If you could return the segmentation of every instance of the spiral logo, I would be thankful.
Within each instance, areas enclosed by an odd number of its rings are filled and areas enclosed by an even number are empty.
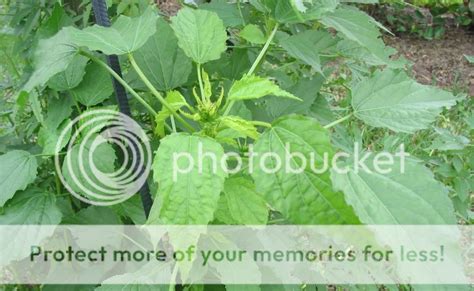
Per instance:
[[[132,119],[126,115],[112,110],[94,110],[86,112],[75,119],[64,128],[56,144],[56,153],[60,152],[61,148],[68,142],[65,157],[55,154],[55,164],[57,172],[65,188],[75,197],[85,202],[93,205],[106,206],[121,203],[137,193],[146,181],[151,168],[151,150],[148,138],[143,129]]]

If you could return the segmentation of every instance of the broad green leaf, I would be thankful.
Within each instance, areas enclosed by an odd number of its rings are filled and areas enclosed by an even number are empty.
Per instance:
[[[336,116],[332,110],[331,111],[330,105],[328,101],[323,95],[319,95],[311,106],[310,109],[309,116],[311,116],[317,119],[322,125],[326,125],[336,120]]]
[[[334,12],[326,14],[322,17],[321,22],[327,26],[333,28],[342,34],[347,38],[358,43],[360,45],[369,49],[380,46],[378,39],[380,33],[375,20],[362,11],[349,7],[344,6],[337,8]]]
[[[49,127],[54,128],[58,128],[61,124],[65,120],[71,117],[72,110],[72,106],[74,105],[72,98],[68,96],[63,96],[57,99],[55,98],[51,98],[48,103],[49,104],[46,118],[44,123]]]
[[[135,58],[137,63],[147,77],[158,90],[163,91],[168,91],[183,85],[187,81],[192,69],[192,62],[178,46],[177,39],[168,23],[162,19],[157,20],[157,32],[147,41],[145,45],[134,53]]]
[[[56,198],[53,194],[37,189],[30,189],[20,193],[9,202],[5,208],[3,213],[0,217],[0,225],[56,225],[60,223],[62,214],[56,204]]]
[[[84,76],[86,71],[85,71],[88,60],[86,57],[80,55],[76,55],[65,71],[59,73],[52,77],[47,83],[49,87],[55,90],[60,91],[66,91],[74,88],[79,85],[82,80]]]
[[[469,63],[473,64],[474,62],[474,56],[468,55],[465,54],[464,56]]]
[[[50,17],[40,26],[37,33],[38,37],[42,39],[52,37],[57,33],[64,27],[73,25],[74,21],[66,12],[64,8],[57,2],[54,7]]]
[[[251,0],[250,3],[263,12],[270,14],[276,21],[283,23],[293,23],[304,22],[310,20],[318,19],[323,14],[334,10],[339,5],[339,0],[290,0],[286,1],[276,0]]]
[[[369,65],[374,66],[380,66],[385,65],[391,68],[402,68],[409,63],[405,58],[393,59],[393,56],[398,52],[393,48],[385,45],[382,39],[374,40],[372,46],[368,48],[354,41],[347,39],[342,39],[337,45],[337,49],[339,53],[347,58],[349,62],[355,60],[359,60]]]
[[[132,220],[135,225],[142,225],[146,223],[146,219],[141,199],[139,195],[135,195],[121,203],[111,206],[114,210],[119,216],[128,218]]]
[[[86,68],[86,73],[82,81],[78,86],[71,90],[71,93],[74,99],[80,103],[88,107],[96,105],[104,101],[112,95],[113,91],[113,87],[112,78],[108,72],[103,68],[99,65],[95,63],[90,63]]]
[[[163,107],[156,116],[155,119],[156,124],[155,133],[161,137],[165,137],[165,121],[174,113],[169,111],[167,107]],[[167,93],[167,95],[165,99],[171,107],[175,112],[184,107],[188,105],[184,97],[180,92],[176,91],[172,91]]]
[[[420,84],[410,78],[402,71],[385,70],[383,71],[377,71],[373,77],[367,78],[355,85],[352,89],[352,104],[355,116],[370,125],[376,127],[385,127],[395,131],[411,133],[418,130],[427,128],[435,119],[444,107],[450,107],[456,103],[457,98],[449,92],[433,87]]]
[[[37,175],[37,163],[36,158],[26,151],[14,150],[0,156],[0,207],[4,206],[7,201],[14,196],[15,192],[19,190],[24,190],[28,185],[34,181]]]
[[[331,33],[324,29],[320,29],[318,30],[307,30],[304,34],[311,42],[313,44],[313,48],[317,51],[329,54],[333,54],[336,53],[336,46],[339,39],[331,34]]]
[[[79,140],[93,133],[100,133],[104,127],[108,124],[113,122],[113,115],[109,115],[102,119],[96,119],[97,115],[100,114],[100,110],[107,110],[118,111],[118,107],[114,105],[94,107],[83,112],[83,116],[78,122],[79,127],[82,127],[82,131],[81,129],[80,134]]]
[[[27,93],[31,109],[36,119],[39,123],[43,123],[44,122],[44,118],[42,110],[41,102],[40,102],[38,90],[34,90]]]
[[[249,54],[247,49],[234,48],[233,50],[224,54],[222,58],[217,61],[209,62],[205,67],[207,71],[211,73],[216,72],[220,76],[229,80],[234,80],[241,79],[246,72],[250,69],[252,63],[249,58]]]
[[[407,225],[412,224],[456,224],[456,220],[453,207],[448,195],[447,188],[433,178],[433,174],[418,161],[408,158],[403,159],[398,156],[392,156],[394,163],[382,167],[380,160],[387,161],[388,159],[379,158],[380,164],[374,164],[376,154],[372,154],[364,163],[367,167],[368,171],[353,162],[352,158],[348,159],[347,164],[339,165],[340,169],[347,165],[349,170],[347,173],[333,171],[331,176],[335,189],[343,191],[347,202],[352,206],[363,224]],[[390,173],[382,174],[386,169],[391,169]]]
[[[96,50],[108,55],[121,55],[133,52],[141,48],[156,31],[156,24],[158,16],[154,9],[148,8],[140,17],[132,18],[121,15],[111,27],[106,27],[95,25],[82,30],[74,29],[70,29],[70,36],[76,46],[85,47],[91,50]]]
[[[291,99],[283,99],[285,100],[270,97],[266,99],[265,108],[266,110],[271,117],[275,119],[280,117],[286,115],[294,113],[299,114],[307,114],[309,111],[317,96],[319,91],[325,80],[321,74],[317,76],[312,78],[301,78],[296,85],[289,88],[288,87],[288,91],[301,98],[303,101],[298,101]]]
[[[350,206],[346,204],[342,193],[333,191],[329,175],[329,169],[322,171],[324,164],[324,155],[327,154],[330,162],[334,153],[330,141],[328,132],[316,120],[306,117],[293,115],[275,121],[271,129],[262,134],[255,146],[254,151],[256,155],[254,162],[255,168],[252,175],[257,187],[257,191],[263,194],[270,206],[279,211],[293,223],[302,224],[357,224],[358,220]],[[276,156],[271,156],[263,157],[266,152]],[[299,152],[304,158],[292,155]],[[317,169],[324,173],[315,173]],[[281,162],[279,168],[277,160]],[[303,161],[307,161],[306,166]]]
[[[234,101],[238,100],[242,100],[257,99],[269,95],[288,98],[298,100],[302,100],[287,91],[281,89],[281,88],[269,79],[253,75],[245,75],[242,79],[235,82],[230,89],[228,95],[228,100]]]
[[[43,149],[42,154],[47,155],[53,155],[57,153],[65,147],[68,143],[72,133],[72,128],[68,127],[68,123],[72,121],[66,120],[63,124],[56,128],[45,126],[41,127],[38,133],[38,143]],[[61,145],[58,147],[58,142],[64,131],[64,136],[63,136]]]
[[[259,134],[254,124],[253,124],[249,121],[237,116],[222,116],[224,117],[219,118],[220,126],[224,128],[228,128],[234,131],[238,134],[239,137],[249,137],[255,140],[259,138]]]
[[[244,25],[244,20],[241,15],[239,11],[238,4],[229,2],[226,0],[213,0],[212,2],[206,3],[199,5],[199,8],[202,9],[214,12],[221,18],[223,22],[226,27],[234,27]],[[245,6],[241,4],[242,12]]]
[[[263,44],[266,42],[266,38],[264,34],[258,26],[254,24],[248,24],[240,31],[239,36],[252,43],[257,44]]]
[[[451,151],[458,150],[462,150],[469,145],[471,141],[468,137],[461,135],[457,135],[446,129],[440,128],[435,128],[437,136],[432,142],[428,149],[429,150]]]
[[[197,63],[203,64],[210,61],[219,59],[221,55],[226,49],[227,34],[222,21],[216,13],[204,10],[194,10],[190,8],[182,8],[176,16],[172,18],[172,23],[171,25],[178,39],[178,43],[188,57],[192,59]]]
[[[68,152],[64,159],[62,167],[62,173],[66,182],[73,191],[86,197],[90,197],[90,193],[105,195],[110,195],[110,190],[114,188],[113,182],[105,176],[114,172],[116,157],[115,151],[111,145],[105,141],[102,136],[96,135],[84,142],[74,145]]]
[[[38,143],[43,149],[42,154],[53,155],[56,153],[56,146],[61,135],[70,120],[69,118],[72,112],[73,100],[68,96],[64,96],[58,99],[54,98],[51,98],[48,103],[48,109],[47,116],[38,133]],[[64,135],[61,146],[57,150],[61,150],[69,141],[72,131],[72,127]]]
[[[207,225],[213,218],[221,191],[223,190],[226,174],[219,164],[215,164],[211,158],[203,157],[203,153],[208,153],[213,155],[219,163],[224,153],[222,146],[212,139],[183,133],[169,135],[162,140],[154,159],[153,168],[153,176],[159,187],[157,197],[152,209],[148,223],[162,222],[166,224],[174,224],[185,225],[190,224]]]
[[[312,35],[317,34],[317,31],[308,30],[304,32],[291,36],[281,41],[280,44],[288,53],[290,55],[295,58],[312,67],[316,71],[322,73],[321,67],[321,63],[318,50],[315,49],[314,44],[312,40]]]
[[[120,219],[112,209],[106,207],[96,206],[89,206],[89,207],[82,209],[71,217],[68,217],[63,220],[62,224],[79,225],[117,225],[122,224]]]
[[[235,225],[239,224],[235,221],[230,212],[227,201],[227,198],[222,194],[219,199],[218,202],[217,208],[214,214],[215,219],[219,222],[228,225]]]
[[[233,116],[237,116],[247,120],[251,120],[252,118],[252,112],[249,110],[244,102],[239,102],[234,105],[234,106],[230,111],[229,115]]]
[[[233,177],[226,180],[224,188],[224,196],[231,216],[237,224],[248,225],[263,225],[267,223],[268,217],[268,208],[265,201],[261,195],[256,192],[253,182],[243,177]]]
[[[71,30],[74,29],[69,27],[63,29],[53,37],[40,41],[34,55],[34,66],[35,70],[22,90],[29,92],[37,86],[42,86],[51,78],[57,74],[67,69],[68,66],[73,60],[78,51],[76,47],[72,44],[71,37]]]
[[[19,193],[3,207],[0,216],[0,225],[7,225],[14,226],[15,230],[0,237],[0,242],[2,246],[2,262],[5,264],[15,261],[19,261],[28,257],[30,252],[24,249],[30,249],[30,245],[26,246],[26,242],[41,242],[43,239],[50,238],[54,231],[54,227],[43,228],[31,227],[33,225],[41,225],[54,226],[58,225],[61,221],[62,214],[56,203],[56,198],[54,194],[43,189],[30,188]],[[3,253],[11,254],[7,257],[3,256]]]
[[[117,8],[117,14],[121,14],[129,16],[139,16],[150,4],[150,2],[146,0],[130,0],[116,1],[112,1],[108,0],[111,2],[111,7],[114,3],[112,2],[114,2],[118,3]]]

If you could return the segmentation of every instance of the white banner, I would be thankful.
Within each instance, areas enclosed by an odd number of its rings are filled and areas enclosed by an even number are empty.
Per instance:
[[[252,227],[234,226],[0,226],[0,284],[246,284],[469,284],[474,282],[467,272],[473,264],[473,226],[256,226]]]

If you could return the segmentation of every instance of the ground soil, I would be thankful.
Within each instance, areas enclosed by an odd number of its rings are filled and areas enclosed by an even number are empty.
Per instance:
[[[469,92],[471,96],[474,96],[474,66],[467,61],[464,55],[474,55],[474,34],[465,29],[452,27],[447,29],[446,33],[440,40],[427,40],[410,35],[388,36],[384,37],[386,43],[400,51],[398,53],[414,63],[413,68],[413,75],[420,83],[427,84],[432,84],[446,88],[459,90]]]
[[[172,16],[176,15],[181,6],[180,5],[178,0],[156,0],[156,2],[161,11],[167,16]]]

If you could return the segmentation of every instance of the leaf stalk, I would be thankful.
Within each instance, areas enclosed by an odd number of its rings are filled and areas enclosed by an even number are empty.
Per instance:
[[[268,50],[270,46],[272,41],[274,38],[279,27],[279,26],[278,22],[273,29],[271,33],[263,47],[247,74],[248,75],[252,75],[255,71],[258,66],[261,62]],[[227,116],[230,112],[235,103],[235,101],[230,101],[226,107],[223,116]]]
[[[325,129],[329,129],[349,119],[352,117],[353,113],[350,114],[331,123],[326,125],[327,126],[324,126]]]
[[[129,86],[127,82],[120,77],[114,70],[103,61],[100,59],[89,53],[84,51],[80,51],[80,55],[81,54],[87,57],[105,69],[122,85],[123,85],[126,90],[134,97],[153,115],[157,115],[157,112],[138,94],[134,89]]]
[[[202,78],[202,71],[201,64],[197,63],[197,73],[199,85],[201,98],[202,102],[205,103],[206,98],[205,96],[203,83]]]
[[[135,70],[139,76],[140,78],[151,92],[160,102],[163,106],[167,108],[175,119],[182,123],[185,128],[191,132],[195,131],[193,127],[176,112],[171,106],[154,87],[149,80],[145,75],[136,62],[132,54],[129,54],[128,57],[132,66]]]

